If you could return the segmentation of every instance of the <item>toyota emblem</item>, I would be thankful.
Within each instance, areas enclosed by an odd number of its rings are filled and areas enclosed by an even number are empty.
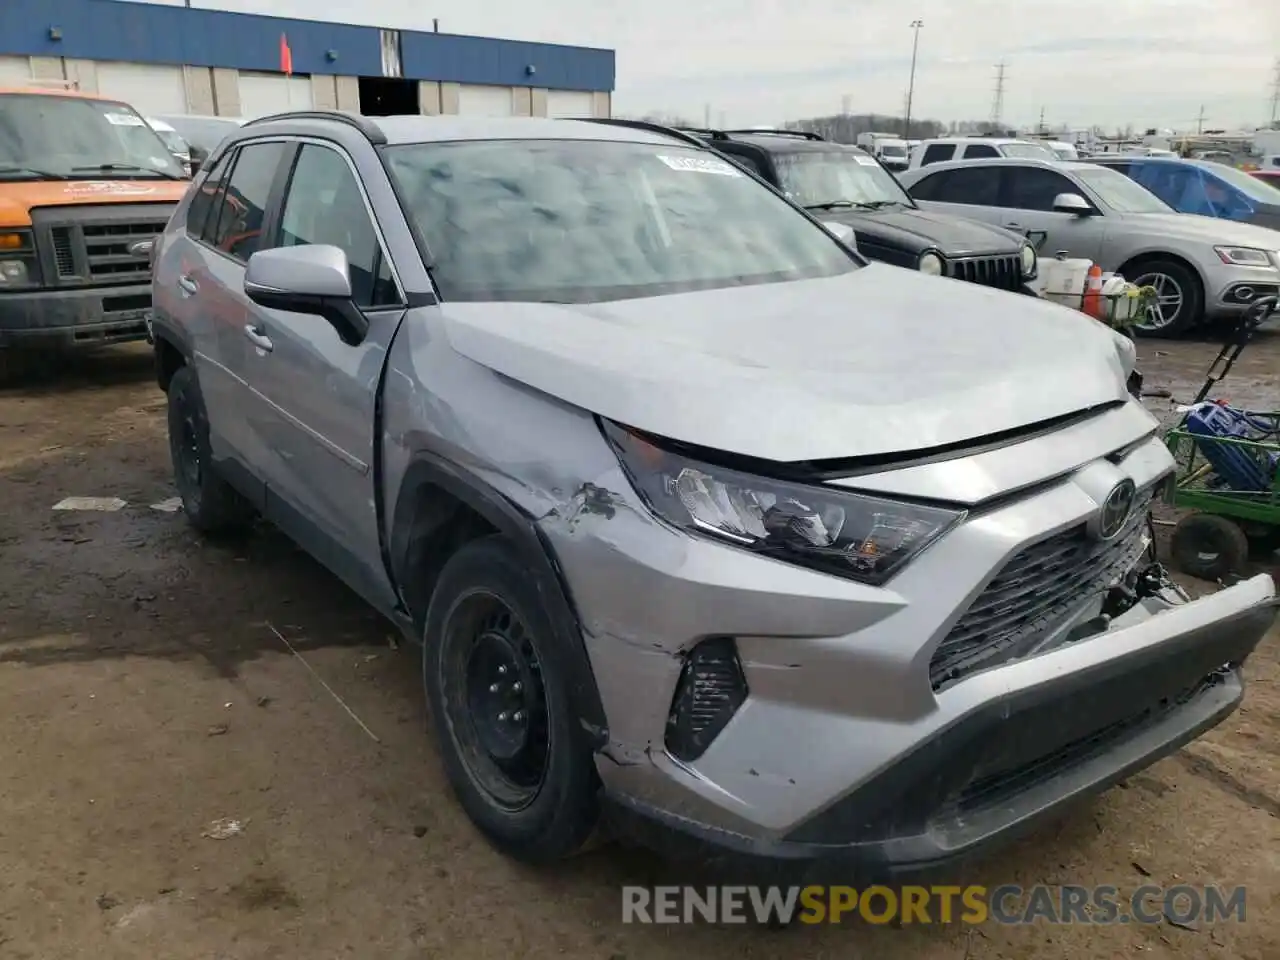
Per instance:
[[[1124,527],[1132,512],[1136,494],[1136,487],[1132,480],[1126,478],[1117,484],[1106,497],[1099,514],[1097,529],[1098,538],[1105,541],[1115,538]]]

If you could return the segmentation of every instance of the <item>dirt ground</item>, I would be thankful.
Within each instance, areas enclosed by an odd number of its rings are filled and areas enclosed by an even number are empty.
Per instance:
[[[0,390],[0,912],[0,959],[131,958],[186,960],[581,957],[614,960],[764,958],[1007,958],[1021,960],[1131,956],[1277,960],[1280,942],[1280,641],[1271,636],[1250,665],[1246,706],[1210,736],[973,869],[970,881],[987,884],[1246,884],[1247,922],[1184,929],[1173,925],[1093,927],[799,927],[780,932],[742,927],[647,927],[621,924],[621,884],[673,881],[670,868],[645,854],[608,844],[554,870],[533,873],[495,854],[464,819],[449,793],[425,724],[416,653],[391,644],[387,627],[317,565],[268,530],[237,547],[202,545],[180,515],[151,508],[173,495],[163,427],[163,399],[151,380],[146,349],[130,348],[82,359],[53,380]],[[1206,343],[1147,343],[1141,350],[1149,384],[1190,396],[1216,348]],[[1251,349],[1220,393],[1239,401],[1280,406],[1280,333],[1270,333]],[[116,513],[53,512],[52,505],[72,495],[120,497],[129,504]],[[239,820],[241,833],[221,840],[205,835],[217,819]],[[345,701],[369,731],[346,714],[318,678]],[[290,639],[306,662],[290,654],[271,627]]]

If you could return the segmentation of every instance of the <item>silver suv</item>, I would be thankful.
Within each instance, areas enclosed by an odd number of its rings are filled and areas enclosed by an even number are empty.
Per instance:
[[[1148,506],[1173,467],[1153,417],[1125,392],[1133,346],[1075,310],[862,260],[801,209],[709,150],[647,130],[563,120],[356,117],[308,112],[249,122],[215,151],[157,247],[155,347],[178,489],[191,524],[210,533],[244,528],[258,513],[277,525],[425,648],[423,679],[445,768],[466,813],[503,850],[535,862],[575,851],[600,819],[678,851],[904,870],[936,865],[1003,837],[1169,753],[1223,720],[1243,698],[1239,667],[1273,621],[1274,582],[1263,574],[1191,603],[1149,561]]]
[[[1139,332],[1156,335],[1174,334],[1209,320],[1242,315],[1255,300],[1280,293],[1280,232],[1249,224],[1176,212],[1157,196],[1120,173],[1094,163],[1021,158],[963,161],[938,164],[900,174],[899,180],[923,210],[973,218],[1025,234],[1038,243],[1042,257],[1064,252],[1096,261],[1103,270],[1122,272],[1128,280],[1156,288],[1159,302],[1139,327]]]

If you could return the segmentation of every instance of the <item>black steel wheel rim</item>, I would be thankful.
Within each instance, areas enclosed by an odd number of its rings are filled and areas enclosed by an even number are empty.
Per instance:
[[[545,781],[552,748],[546,694],[539,660],[529,630],[507,603],[493,593],[477,590],[457,600],[445,621],[441,639],[440,678],[446,715],[460,757],[471,778],[497,806],[512,813],[523,809],[536,799]]]

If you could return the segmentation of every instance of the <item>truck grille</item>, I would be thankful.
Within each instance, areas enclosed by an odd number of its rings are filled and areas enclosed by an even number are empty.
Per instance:
[[[150,203],[110,206],[36,208],[32,213],[38,249],[42,251],[45,277],[55,286],[120,285],[145,283],[150,281],[151,265],[149,254],[130,253],[129,247],[138,241],[157,237],[163,233],[173,205]]]
[[[1146,520],[1153,493],[1150,487],[1138,496],[1126,525],[1115,539],[1103,542],[1093,539],[1082,525],[1026,547],[1005,565],[956,623],[935,652],[930,663],[930,681],[935,691],[976,671],[1023,656],[1052,629],[1058,626],[1086,599],[1108,588],[1135,564],[1145,548]]]
[[[1020,255],[1009,255],[965,258],[948,261],[948,274],[954,278],[1000,289],[1015,291],[1019,290],[1022,284]]]

